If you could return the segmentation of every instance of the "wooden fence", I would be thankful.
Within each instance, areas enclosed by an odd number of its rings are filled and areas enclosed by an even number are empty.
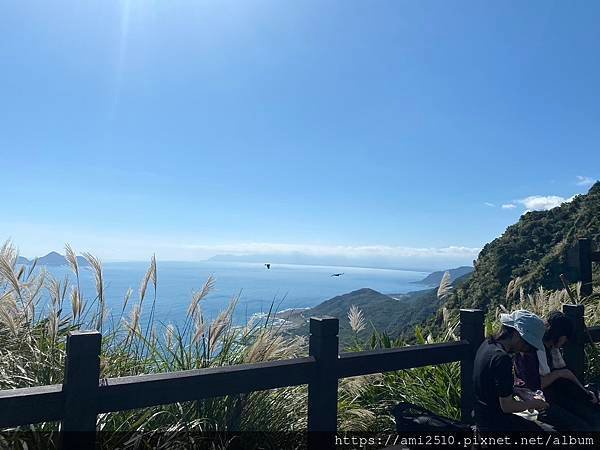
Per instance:
[[[101,334],[95,331],[73,332],[68,335],[64,384],[0,391],[0,428],[52,421],[60,421],[61,447],[67,450],[75,449],[82,450],[94,448],[97,414],[242,393],[308,384],[308,444],[310,449],[335,447],[334,436],[337,426],[338,380],[343,378],[460,361],[461,368],[461,411],[463,420],[470,423],[473,403],[472,376],[474,355],[484,336],[484,316],[482,310],[460,310],[460,340],[453,342],[411,346],[400,348],[338,354],[338,320],[330,317],[310,319],[309,357],[234,366],[105,379],[100,384],[100,362]],[[566,349],[565,357],[578,376],[582,376],[584,365],[584,343],[590,334],[594,341],[600,340],[600,326],[584,332],[582,305],[565,305],[563,310],[576,324],[577,334]],[[326,432],[327,442],[316,442],[313,437],[318,434],[310,432]],[[74,431],[87,433],[69,433]]]

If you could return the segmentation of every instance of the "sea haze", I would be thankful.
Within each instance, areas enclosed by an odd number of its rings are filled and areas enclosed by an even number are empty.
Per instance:
[[[201,303],[206,320],[214,319],[227,305],[231,298],[241,292],[240,298],[234,317],[236,324],[245,323],[252,315],[268,311],[273,300],[278,311],[290,308],[310,308],[335,296],[366,287],[388,294],[409,292],[420,288],[413,283],[429,273],[403,270],[348,267],[339,267],[281,264],[273,264],[269,270],[261,263],[242,263],[209,261],[193,263],[187,262],[162,262],[158,261],[156,318],[163,322],[182,323],[194,291],[200,290],[208,277],[212,274],[216,280],[215,290]],[[139,287],[148,267],[148,263],[138,262],[104,263],[105,295],[107,305],[113,317],[117,319],[121,313],[124,296],[130,286],[134,291],[125,313],[139,300]],[[81,287],[86,301],[94,300],[95,294],[94,276],[89,268],[84,268],[81,277]],[[66,266],[46,268],[49,272],[61,279],[68,274],[72,285],[75,277]],[[150,282],[144,303],[142,323],[149,313],[153,297],[153,287]],[[68,299],[65,299],[65,309],[70,309]],[[331,277],[335,273],[344,273],[338,277]]]

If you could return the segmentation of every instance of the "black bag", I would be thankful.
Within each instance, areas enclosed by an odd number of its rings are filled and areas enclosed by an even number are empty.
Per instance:
[[[406,402],[402,402],[395,406],[392,412],[396,421],[396,428],[398,433],[407,432],[450,432],[471,431],[470,425],[444,417],[438,415],[422,407]]]

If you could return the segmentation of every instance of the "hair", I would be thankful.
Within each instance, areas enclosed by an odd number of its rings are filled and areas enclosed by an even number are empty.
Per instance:
[[[524,339],[522,337],[516,329],[502,324],[502,327],[500,331],[491,337],[489,338],[489,342],[494,343],[500,340],[507,339],[511,339],[514,334],[520,337],[520,339],[524,342],[527,347],[527,350],[525,350],[525,353],[535,352],[537,350],[534,346],[530,344]]]
[[[506,339],[510,339],[512,337],[513,333],[518,333],[514,328],[506,326],[507,325],[502,325],[501,330],[497,333],[489,338],[490,342],[496,342],[500,340]]]
[[[570,319],[563,313],[559,311],[551,311],[546,320],[547,328],[545,333],[543,339],[554,343],[558,341],[561,336],[565,336],[569,339],[571,339],[574,333],[574,328]]]

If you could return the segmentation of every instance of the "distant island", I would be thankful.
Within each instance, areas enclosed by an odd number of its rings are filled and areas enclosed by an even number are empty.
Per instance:
[[[36,260],[36,264],[42,266],[49,266],[54,267],[66,265],[68,264],[66,257],[54,251],[52,251],[46,255],[38,258],[29,259],[19,256],[17,260],[17,264],[28,265],[33,264]],[[77,261],[80,267],[86,267],[90,265],[86,259],[81,256],[77,256]]]

